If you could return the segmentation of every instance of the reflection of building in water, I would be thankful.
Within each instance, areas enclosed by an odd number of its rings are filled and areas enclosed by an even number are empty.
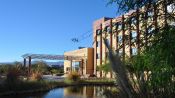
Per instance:
[[[114,87],[110,86],[81,86],[79,87],[75,86],[73,87],[69,87],[64,89],[64,98],[76,98],[74,97],[78,98],[76,97],[81,98],[106,98],[106,96],[111,96],[109,92],[110,91],[114,93],[115,93],[114,90],[115,92],[117,88],[113,86]]]
[[[69,97],[73,98],[70,96],[75,96],[73,97],[78,96],[81,98],[96,98],[96,87],[92,86],[86,86],[80,87],[74,86],[76,87],[69,87],[65,89],[64,90],[64,97],[66,97],[66,98],[68,97],[71,98]]]

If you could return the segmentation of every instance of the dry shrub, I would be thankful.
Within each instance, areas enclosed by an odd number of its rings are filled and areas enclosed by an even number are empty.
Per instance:
[[[17,68],[13,67],[9,68],[6,76],[8,77],[6,79],[7,83],[15,83],[19,80],[20,72]]]
[[[70,80],[74,81],[75,82],[79,80],[80,79],[80,75],[76,72],[71,72],[70,75],[69,73],[67,78]]]
[[[30,77],[30,80],[34,81],[39,80],[43,79],[42,78],[42,73],[41,73],[37,71],[35,72],[33,72]]]

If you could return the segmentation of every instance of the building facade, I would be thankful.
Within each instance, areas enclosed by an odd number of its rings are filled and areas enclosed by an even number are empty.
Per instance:
[[[64,56],[70,56],[75,57],[76,55],[76,58],[69,58],[69,60],[66,60],[65,58],[64,63],[64,73],[68,74],[69,73],[73,71],[75,71],[79,73],[81,75],[93,75],[94,73],[94,59],[93,55],[94,53],[93,48],[83,48],[81,49],[75,50],[66,52],[65,51]]]
[[[108,40],[107,41],[110,47],[114,52],[120,56],[122,60],[124,60],[128,57],[131,57],[139,53],[143,50],[144,50],[146,46],[149,46],[152,39],[152,37],[157,30],[164,26],[164,23],[169,21],[166,16],[166,13],[168,13],[167,6],[163,7],[164,5],[157,3],[158,4],[151,5],[147,5],[139,9],[131,11],[120,16],[115,18],[107,18],[105,17],[98,20],[94,22],[93,27],[93,38],[94,58],[94,73],[95,73],[97,77],[102,77],[106,76],[103,71],[98,71],[96,67],[101,66],[106,63],[108,56],[108,51],[104,43],[104,38]],[[107,76],[108,77],[113,77],[113,75],[110,71]]]
[[[168,8],[171,4],[170,5],[166,5],[158,2],[158,3],[151,5],[146,5],[143,7],[139,9],[130,11],[129,12],[117,17],[113,18],[104,17],[100,19],[95,21],[93,24],[93,48],[86,48],[68,52],[64,52],[66,53],[63,55],[68,55],[85,56],[86,58],[78,60],[80,67],[79,65],[80,72],[82,75],[89,74],[93,74],[97,76],[98,77],[104,77],[113,78],[114,76],[115,75],[111,72],[106,73],[101,70],[99,70],[99,67],[107,63],[108,59],[108,51],[103,39],[107,39],[107,42],[112,50],[118,55],[120,56],[122,60],[124,60],[140,53],[143,49],[144,51],[145,47],[151,45],[152,38],[157,31],[163,27],[164,27],[165,23],[172,24],[168,22],[172,22],[174,25],[175,23],[171,21],[167,18],[167,15],[170,14],[175,16],[175,12],[169,12],[169,8]],[[72,66],[72,62],[76,62],[76,60],[72,61],[65,61],[64,64],[65,67],[64,70],[67,73],[73,70]]]

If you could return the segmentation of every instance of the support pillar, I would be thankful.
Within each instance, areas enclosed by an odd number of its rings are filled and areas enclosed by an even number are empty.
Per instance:
[[[100,66],[102,66],[102,48],[103,50],[102,45],[102,32],[100,35]],[[102,71],[100,71],[100,77],[102,77]],[[102,31],[102,25],[101,23],[100,27],[101,25],[100,29],[101,28]]]
[[[124,20],[125,18],[123,14],[122,17],[122,47],[123,55],[122,53],[123,59],[124,63],[125,61],[125,25]]]
[[[140,14],[139,13],[139,9],[137,9],[136,12],[136,17],[137,23],[136,23],[137,37],[137,47],[138,51],[137,51],[139,55],[140,53],[140,31],[139,24],[140,24],[139,20]]]
[[[110,26],[111,30],[110,35],[110,47],[113,51],[113,39],[112,35],[113,31],[112,26],[112,18],[110,21]],[[112,78],[112,71],[110,71],[110,78]],[[106,60],[105,58],[105,62],[106,64]]]
[[[26,67],[26,58],[24,58],[23,66]]]
[[[83,76],[83,58],[81,61],[81,66],[82,74]]]
[[[31,57],[29,55],[29,64],[28,75],[32,74],[31,73]]]
[[[72,57],[70,63],[71,63],[70,70],[72,74]]]

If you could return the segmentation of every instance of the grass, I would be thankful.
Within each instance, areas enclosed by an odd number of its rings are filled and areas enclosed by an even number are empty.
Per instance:
[[[25,93],[29,92],[33,93],[31,92],[41,91],[45,91],[53,88],[57,86],[58,82],[54,82],[40,81],[27,81],[23,82],[25,81],[20,81],[20,82],[12,84],[9,84],[5,83],[0,85],[0,95],[12,94]]]
[[[114,85],[114,80],[102,79],[98,80],[100,79],[86,80],[80,80],[75,82],[70,80],[67,80],[66,78],[66,80],[62,82],[54,81],[19,81],[15,83],[10,83],[10,84],[8,83],[0,84],[0,95],[18,94],[30,93],[37,92],[47,91],[54,88],[59,87],[75,86],[75,85],[79,86],[80,85]]]

